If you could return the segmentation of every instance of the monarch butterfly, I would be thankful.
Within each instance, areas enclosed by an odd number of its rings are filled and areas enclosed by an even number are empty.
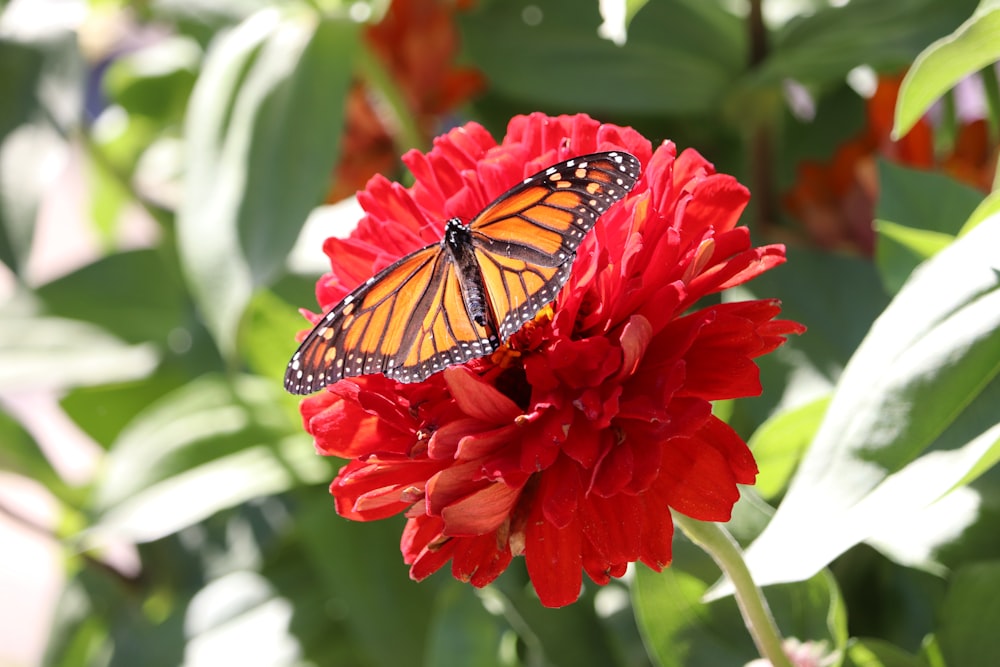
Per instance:
[[[287,366],[284,388],[292,394],[308,394],[345,377],[378,373],[404,383],[418,382],[447,366],[488,355],[548,303],[553,301],[569,276],[578,247],[599,217],[635,185],[641,169],[637,158],[620,150],[575,157],[540,171],[503,194],[466,225],[458,217],[447,220],[442,241],[409,254],[364,282],[322,317],[304,339]]]

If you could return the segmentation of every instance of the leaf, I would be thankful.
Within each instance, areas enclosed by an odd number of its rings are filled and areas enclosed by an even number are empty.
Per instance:
[[[889,642],[867,638],[852,641],[848,646],[844,667],[926,667],[926,664],[917,657],[907,653]]]
[[[633,590],[633,603],[646,646],[660,667],[716,667],[720,665],[745,665],[758,656],[734,599],[728,598],[706,602],[703,598],[709,582],[719,572],[710,565],[704,565],[707,558],[688,542],[675,543],[675,563],[660,574],[643,567],[637,567]],[[786,638],[809,644],[809,650],[824,656],[841,650],[847,641],[846,613],[833,577],[824,572],[803,583],[767,587],[763,592],[779,628]]]
[[[158,360],[158,353],[151,344],[127,345],[98,327],[84,322],[60,318],[4,314],[4,323],[0,330],[0,389],[22,392],[41,389],[60,389],[84,385],[95,385],[144,377],[152,371]]]
[[[328,237],[345,238],[349,236],[365,213],[358,203],[355,195],[334,204],[319,206],[311,212],[302,229],[299,237],[288,258],[288,267],[290,271],[303,274],[320,274],[330,270],[330,261],[323,251],[323,244]]]
[[[43,70],[44,54],[36,45],[17,42],[6,36],[0,40],[0,90],[4,104],[0,106],[0,137],[5,138],[10,132],[37,114],[39,102],[37,91]]]
[[[165,362],[160,364],[152,374],[139,380],[85,387],[74,388],[61,399],[60,404],[67,415],[78,427],[103,448],[108,449],[117,438],[125,426],[138,414],[152,403],[191,380],[193,376],[184,372],[175,364]]]
[[[876,262],[887,290],[891,293],[897,292],[915,267],[950,243],[982,200],[982,193],[944,175],[900,167],[886,161],[879,161],[879,200],[876,207]]]
[[[497,665],[501,663],[499,654],[502,632],[510,628],[484,609],[483,602],[471,586],[453,580],[445,585],[435,600],[430,631],[428,650],[424,664],[439,667],[465,667],[469,665]]]
[[[308,322],[293,308],[270,291],[262,290],[255,294],[241,328],[240,345],[249,366],[256,374],[273,380],[277,385],[281,385],[286,367],[297,346],[295,336],[298,331],[308,328]]]
[[[760,469],[754,488],[765,499],[773,499],[783,491],[817,430],[829,404],[829,397],[824,397],[790,410],[777,414],[759,427],[748,442]]]
[[[682,0],[666,3],[650,3],[642,9],[641,18],[630,25],[627,43],[620,47],[598,36],[600,20],[597,3],[582,4],[573,0],[556,0],[531,6],[533,11],[515,11],[505,2],[484,3],[458,17],[465,52],[490,81],[492,91],[522,102],[530,102],[531,107],[570,111],[588,109],[620,114],[667,114],[708,112],[719,102],[743,67],[746,38],[740,21],[717,3]]]
[[[293,613],[288,629],[298,642],[303,653],[294,664],[335,665],[349,665],[353,667],[370,667],[372,663],[363,650],[349,622],[352,601],[339,597],[325,585],[320,569],[329,566],[309,559],[303,548],[303,542],[310,538],[299,520],[296,503],[292,501],[280,504],[289,525],[280,525],[276,541],[278,548],[269,550],[269,556],[260,571],[280,595],[292,603]],[[310,494],[314,504],[325,501],[324,495],[311,488],[294,495]],[[269,514],[267,505],[259,506]],[[273,500],[267,504],[279,504]]]
[[[387,667],[412,664],[427,654],[432,619],[428,612],[438,589],[434,578],[418,583],[409,579],[407,568],[403,563],[399,543],[402,524],[396,519],[363,524],[347,521],[336,515],[333,502],[325,492],[317,489],[317,493],[310,493],[296,509],[296,519],[302,530],[302,543],[309,562],[318,574],[317,583],[334,599],[358,641],[376,665]]]
[[[184,108],[195,82],[201,54],[198,44],[192,38],[181,36],[167,36],[119,56],[110,63],[102,80],[107,95],[127,111],[130,116],[144,116],[158,120],[159,125],[170,126],[183,122]]]
[[[897,292],[902,286],[915,267],[923,261],[936,254],[953,242],[955,237],[944,233],[913,228],[883,220],[876,219],[873,224],[877,235],[876,262],[883,275],[883,280],[887,290],[891,293]]]
[[[936,632],[941,651],[948,665],[960,665],[964,667],[992,667],[1000,653],[1000,635],[996,632],[1000,619],[1000,561],[992,561],[967,565],[955,572],[948,593],[941,609],[941,620]]]
[[[897,0],[891,3],[880,0],[853,0],[848,3],[825,3],[816,10],[791,21],[772,37],[773,48],[767,60],[748,79],[755,85],[777,85],[789,78],[806,85],[826,85],[839,82],[853,69],[862,63],[876,69],[897,69],[909,64],[925,45],[965,19],[972,10],[973,0]]]
[[[803,323],[808,329],[805,335],[794,337],[773,353],[755,360],[761,370],[761,383],[765,390],[761,396],[741,399],[736,402],[736,413],[730,424],[741,433],[751,433],[781,405],[787,407],[800,405],[828,395],[841,372],[872,323],[888,302],[877,273],[871,262],[857,258],[789,247],[787,263],[756,278],[752,282],[726,291],[723,295],[725,301],[739,301],[760,298],[779,298],[782,305],[781,317]]]
[[[21,273],[31,247],[39,204],[47,186],[53,179],[54,167],[66,159],[66,143],[43,117],[42,102],[39,98],[39,88],[52,78],[45,73],[45,53],[39,46],[20,43],[0,37],[0,97],[4,102],[0,106],[0,260],[16,274]]]
[[[65,585],[56,606],[49,639],[42,664],[46,667],[75,667],[79,665],[92,665],[96,667],[103,667],[110,664],[107,645],[111,629],[109,620],[100,608],[104,605],[120,606],[123,610],[129,608],[131,600],[122,594],[122,589],[107,585],[105,578],[85,568],[78,571]],[[142,614],[135,614],[140,619]]]
[[[598,27],[598,34],[602,37],[610,40],[620,46],[627,42],[627,29],[638,12],[647,4],[648,0],[604,0],[598,4],[603,23]]]
[[[982,0],[972,16],[950,34],[939,39],[925,49],[915,60],[905,76],[898,95],[893,132],[895,138],[902,136],[912,128],[934,102],[962,79],[994,62],[1000,61],[1000,0]]]
[[[490,607],[498,609],[510,625],[517,630],[525,646],[527,664],[543,664],[555,667],[570,667],[583,664],[616,665],[615,654],[618,627],[599,615],[596,606],[597,596],[608,588],[598,590],[586,583],[581,598],[573,604],[560,608],[543,608],[527,577],[522,559],[516,559],[483,596],[490,601]]]
[[[0,450],[0,470],[26,477],[42,485],[45,489],[64,502],[75,502],[78,498],[55,470],[32,436],[12,417],[4,412],[0,412],[0,442],[4,443]]]
[[[41,199],[60,172],[68,154],[65,136],[77,125],[83,113],[84,72],[86,64],[80,52],[78,35],[56,21],[25,26],[27,13],[16,19],[17,12],[3,12],[4,26],[0,40],[0,132],[0,260],[18,274],[23,270],[33,238],[36,218]]]
[[[316,454],[276,401],[280,389],[271,382],[248,376],[237,377],[231,384],[216,376],[205,376],[162,398],[135,417],[109,451],[101,478],[95,483],[97,522],[83,538],[87,544],[100,543],[110,537],[142,542],[154,540],[203,520],[216,512],[257,497],[282,492],[301,485],[321,482],[331,474],[328,465]]]
[[[1000,243],[1000,217],[994,216],[917,269],[865,338],[842,375],[823,423],[770,524],[747,552],[747,561],[758,584],[807,579],[848,548],[891,527],[899,518],[932,504],[954,488],[975,478],[1000,457],[1000,429],[994,409],[1000,394],[1000,267],[995,249]]]
[[[186,127],[189,166],[184,182],[184,202],[178,218],[178,239],[182,260],[195,297],[219,347],[228,358],[234,353],[237,326],[255,286],[265,285],[279,273],[309,210],[322,200],[336,158],[343,117],[343,98],[350,81],[358,26],[345,20],[326,18],[294,8],[284,12],[271,7],[256,13],[214,44],[191,98]]]
[[[997,213],[1000,213],[1000,191],[995,191],[986,196],[972,213],[959,232],[959,236],[963,235],[985,220]]]
[[[298,643],[288,630],[294,613],[293,602],[277,595],[270,583],[258,573],[244,570],[228,573],[212,581],[193,596],[186,614],[184,663],[197,665],[222,664],[230,661],[245,662],[250,659],[257,664],[282,665],[295,664],[300,652]]]
[[[150,248],[111,254],[38,288],[36,292],[52,314],[96,324],[129,342],[155,341],[165,347],[168,338],[174,330],[186,324],[185,298],[184,287],[176,268],[165,261],[164,253]]]

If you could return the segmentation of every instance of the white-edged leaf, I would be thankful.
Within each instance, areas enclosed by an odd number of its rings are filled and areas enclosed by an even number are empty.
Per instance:
[[[797,581],[810,577],[845,550],[892,527],[900,518],[933,504],[957,486],[971,480],[996,460],[1000,438],[1000,414],[996,410],[1000,378],[1000,216],[993,216],[917,269],[865,338],[842,375],[822,425],[770,524],[746,552],[748,563],[758,584]]]
[[[186,122],[187,171],[184,182],[184,197],[178,219],[178,242],[183,263],[194,296],[219,347],[227,357],[234,352],[237,325],[255,287],[268,284],[281,270],[309,211],[322,201],[336,159],[341,134],[345,92],[350,82],[357,25],[349,21],[323,17],[298,5],[261,9],[214,43],[192,95]]]
[[[287,417],[278,400],[279,385],[257,377],[241,376],[230,382],[220,377],[203,376],[154,403],[135,418],[109,450],[101,478],[96,483],[97,522],[82,538],[87,545],[99,544],[111,538],[141,542],[157,539],[211,516],[216,512],[255,498],[326,480],[331,473],[326,463],[315,453],[308,440]]]
[[[25,391],[96,385],[142,378],[152,372],[159,360],[159,353],[153,344],[128,345],[97,326],[77,320],[43,316],[13,315],[5,312],[0,330],[0,390]]]

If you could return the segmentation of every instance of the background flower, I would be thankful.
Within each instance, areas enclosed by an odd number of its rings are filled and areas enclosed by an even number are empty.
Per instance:
[[[652,152],[648,142],[631,129],[597,123],[588,117],[531,115],[514,118],[499,146],[479,125],[469,124],[438,139],[428,156],[413,151],[404,158],[417,180],[408,190],[377,176],[358,198],[368,213],[348,240],[329,239],[325,247],[334,271],[318,283],[319,300],[326,309],[373,272],[439,237],[443,220],[456,215],[467,220],[510,187],[545,166],[579,154],[614,149],[631,151],[647,166],[638,187],[603,216],[581,247],[570,279],[558,299],[492,357],[451,368],[417,385],[398,384],[380,376],[345,379],[301,404],[304,421],[321,453],[352,459],[330,487],[342,516],[369,521],[405,511],[408,520],[401,547],[414,579],[422,579],[451,559],[453,575],[480,587],[492,581],[516,555],[524,555],[531,580],[543,604],[561,607],[579,596],[582,570],[599,585],[624,573],[628,563],[640,560],[658,571],[671,561],[672,526],[668,507],[705,521],[726,521],[739,495],[737,484],[753,484],[757,469],[746,443],[711,413],[711,401],[760,394],[758,371],[752,359],[772,350],[802,326],[775,318],[780,308],[774,300],[712,305],[687,313],[702,297],[742,283],[784,261],[783,246],[752,248],[746,228],[735,226],[749,195],[732,177],[719,174],[694,150],[678,155],[670,142]]]
[[[978,76],[964,83],[963,112],[954,121],[953,136],[949,149],[941,150],[937,137],[944,129],[935,127],[931,113],[920,119],[909,132],[895,141],[891,137],[896,103],[903,75],[881,76],[873,93],[865,102],[866,125],[858,135],[839,145],[829,161],[807,160],[797,166],[796,183],[784,197],[786,207],[815,243],[822,247],[859,252],[869,257],[875,250],[875,234],[872,223],[879,192],[877,160],[881,159],[905,166],[928,170],[939,170],[985,193],[991,190],[998,153],[998,142],[984,115],[983,93],[971,87],[980,80]]]
[[[454,65],[460,44],[452,15],[463,8],[464,2],[446,3],[435,0],[392,0],[382,21],[368,28],[363,35],[379,64],[389,75],[392,84],[380,80],[381,86],[394,85],[405,108],[393,108],[386,91],[375,84],[370,75],[354,81],[345,102],[345,122],[341,152],[327,200],[333,202],[355,194],[374,173],[390,174],[397,170],[401,129],[400,123],[409,123],[418,136],[409,136],[404,139],[424,144],[449,121],[449,115],[485,86],[484,77],[473,68]]]

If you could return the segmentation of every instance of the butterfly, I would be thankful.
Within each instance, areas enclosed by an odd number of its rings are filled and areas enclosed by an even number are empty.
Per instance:
[[[637,158],[623,151],[611,151],[581,156],[550,166],[509,189],[466,225],[458,217],[447,220],[442,240],[403,257],[353,290],[314,325],[288,363],[284,381],[286,390],[294,394],[310,394],[343,378],[378,373],[402,383],[418,382],[447,367],[490,354],[555,297],[568,279],[579,245],[603,213],[632,189],[642,171]]]

